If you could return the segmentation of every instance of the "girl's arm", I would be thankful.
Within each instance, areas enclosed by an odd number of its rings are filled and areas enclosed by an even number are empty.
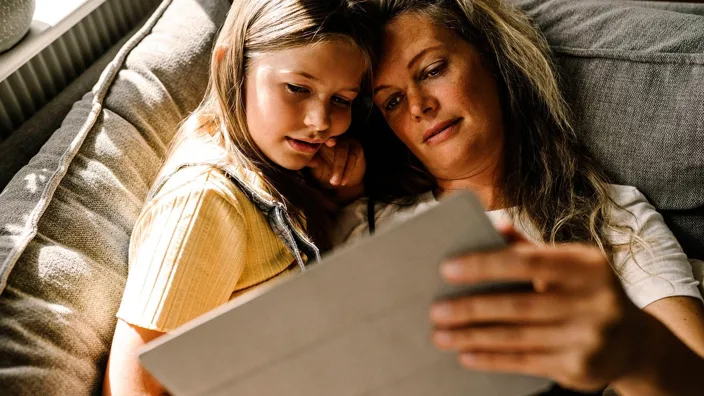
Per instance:
[[[159,395],[165,391],[142,368],[137,358],[137,350],[147,342],[199,316],[228,301],[240,279],[246,265],[258,265],[250,261],[247,252],[249,230],[245,218],[247,197],[221,172],[216,170],[194,167],[182,169],[170,178],[156,197],[147,203],[132,232],[129,255],[129,269],[121,304],[117,314],[118,320],[113,339],[104,386],[104,394],[127,395]],[[285,269],[288,264],[284,258],[281,268]],[[270,267],[274,272],[279,267]],[[258,228],[251,233],[258,234]]]
[[[142,367],[137,356],[138,351],[144,344],[166,333],[134,326],[118,319],[113,339],[112,346],[103,385],[103,396],[131,395],[140,396],[153,396],[168,395],[166,390]]]

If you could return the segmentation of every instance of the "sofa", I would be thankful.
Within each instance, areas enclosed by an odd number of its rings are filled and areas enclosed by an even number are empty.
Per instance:
[[[78,395],[99,394],[126,275],[130,234],[171,139],[181,121],[198,105],[205,91],[211,46],[231,4],[229,0],[164,0],[149,20],[121,47],[92,90],[76,102],[60,126],[28,164],[18,171],[0,195],[0,393],[11,395]],[[549,39],[579,137],[616,183],[637,186],[658,208],[690,257],[704,258],[704,18],[704,5],[637,1],[569,0],[507,0],[524,9]]]

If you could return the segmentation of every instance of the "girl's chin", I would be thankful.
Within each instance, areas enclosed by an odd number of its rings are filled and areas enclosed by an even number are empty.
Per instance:
[[[311,161],[314,155],[295,155],[291,156],[289,155],[273,162],[285,169],[293,171],[299,171],[305,168]]]

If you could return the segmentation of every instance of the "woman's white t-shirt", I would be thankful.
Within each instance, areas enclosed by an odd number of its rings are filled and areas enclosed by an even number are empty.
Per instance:
[[[632,255],[627,249],[616,249],[613,255],[613,264],[630,299],[640,308],[660,299],[673,296],[688,296],[703,300],[704,262],[687,258],[678,242],[665,223],[662,217],[640,192],[633,186],[610,185],[612,199],[625,210],[614,208],[612,215],[618,225],[630,227],[648,244],[649,251],[636,244]],[[361,199],[346,207],[339,215],[335,235],[335,242],[341,243],[370,234],[367,216],[367,199]],[[438,202],[431,191],[418,197],[416,203],[411,206],[381,203],[376,203],[374,213],[376,230],[378,230],[427,210]],[[542,243],[542,236],[532,224],[524,219],[512,219],[510,208],[485,212],[495,225],[500,222],[513,224],[515,228],[529,239],[537,243]],[[626,232],[610,231],[608,235],[612,244],[628,243],[630,237]]]

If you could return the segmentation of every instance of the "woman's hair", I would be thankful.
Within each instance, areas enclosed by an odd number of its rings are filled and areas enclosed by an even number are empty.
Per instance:
[[[302,225],[321,249],[329,248],[330,207],[322,193],[307,184],[304,176],[297,172],[285,169],[267,158],[254,142],[248,129],[245,108],[245,80],[252,61],[258,56],[274,51],[314,44],[331,40],[344,40],[357,47],[366,59],[368,66],[372,64],[369,31],[366,18],[359,7],[345,0],[237,0],[233,4],[216,41],[211,60],[209,82],[204,99],[199,106],[182,125],[171,146],[170,155],[181,144],[188,144],[186,138],[203,138],[214,142],[223,148],[226,156],[221,165],[237,165],[262,175],[265,187],[283,202],[291,215]],[[354,112],[358,104],[353,105]]]
[[[580,145],[570,123],[569,111],[560,91],[546,40],[532,25],[525,14],[499,0],[370,0],[370,5],[380,20],[377,24],[384,25],[399,15],[410,12],[429,17],[435,23],[449,28],[480,51],[484,60],[492,69],[498,86],[505,128],[504,176],[499,187],[505,204],[517,207],[516,217],[526,216],[538,229],[547,243],[577,241],[597,245],[609,255],[613,248],[604,231],[612,227],[609,213],[612,204],[605,177]],[[393,134],[387,125],[377,130],[384,122],[379,111],[375,111],[371,119],[375,129],[364,144],[369,165],[366,180],[368,193],[375,199],[411,203],[408,198],[436,188],[436,182],[419,161]]]

